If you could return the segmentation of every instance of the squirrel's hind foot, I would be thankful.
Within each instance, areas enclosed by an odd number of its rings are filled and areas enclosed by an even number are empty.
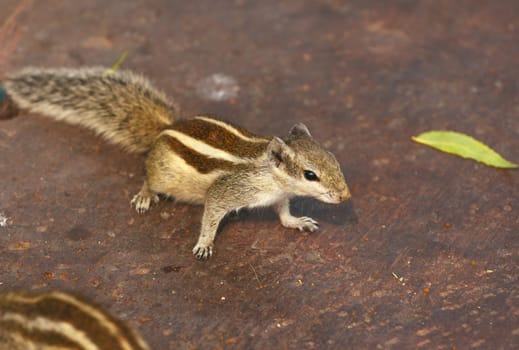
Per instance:
[[[150,207],[152,202],[156,204],[159,202],[159,197],[157,194],[150,191],[146,183],[145,183],[140,191],[135,195],[131,201],[131,205],[135,208],[138,213],[143,213],[147,211]]]

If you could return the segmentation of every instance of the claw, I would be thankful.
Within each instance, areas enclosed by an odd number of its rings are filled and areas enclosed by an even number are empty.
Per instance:
[[[197,245],[193,248],[193,253],[195,257],[199,260],[204,261],[208,259],[212,256],[212,246],[205,247]]]
[[[138,194],[134,196],[130,203],[131,203],[131,205],[135,207],[136,211],[141,214],[145,212],[149,209],[152,202],[156,204],[159,200],[159,198],[157,195],[151,196],[145,196],[140,193],[138,193]]]
[[[295,228],[301,231],[307,231],[312,232],[316,231],[319,227],[318,222],[309,217],[297,217],[285,215],[280,217],[283,226],[291,228]]]
[[[300,217],[302,218],[298,218],[301,220],[302,224],[299,228],[299,230],[304,231],[315,232],[319,227],[319,226],[318,222],[308,217]]]

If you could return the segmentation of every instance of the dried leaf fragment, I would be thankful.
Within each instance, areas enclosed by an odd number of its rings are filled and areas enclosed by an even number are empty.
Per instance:
[[[111,39],[105,36],[92,36],[87,38],[82,42],[82,46],[86,48],[97,49],[106,49],[111,48],[113,47],[113,43]]]
[[[456,155],[465,158],[472,159],[487,165],[499,168],[516,168],[519,166],[505,159],[491,148],[470,136],[460,133],[452,131],[429,131],[412,138],[413,141],[426,145],[444,152]]]
[[[17,242],[11,243],[8,247],[8,249],[12,251],[25,251],[31,248],[31,242],[26,240],[22,240]]]
[[[109,74],[107,75],[111,74],[115,72],[119,69],[121,65],[124,61],[125,60],[128,53],[127,51],[124,51],[119,58],[115,64],[109,69],[104,73]]]

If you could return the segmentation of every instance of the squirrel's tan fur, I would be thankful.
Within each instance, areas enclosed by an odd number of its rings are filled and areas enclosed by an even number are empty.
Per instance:
[[[295,217],[290,214],[289,199],[295,196],[309,196],[328,203],[337,203],[351,197],[337,159],[314,140],[304,124],[295,124],[286,137],[259,137],[243,129],[214,117],[199,116],[186,120],[175,120],[176,109],[164,94],[152,87],[146,79],[132,73],[123,71],[111,72],[103,68],[69,69],[37,69],[31,68],[10,76],[2,84],[8,97],[17,107],[92,129],[111,142],[118,144],[131,151],[147,152],[145,181],[140,192],[133,198],[132,203],[140,213],[148,210],[152,202],[159,201],[158,193],[174,197],[178,200],[204,205],[201,232],[193,252],[198,259],[206,259],[212,255],[213,241],[222,218],[230,211],[265,206],[273,206],[284,226],[303,230],[316,231],[318,223],[309,217]]]

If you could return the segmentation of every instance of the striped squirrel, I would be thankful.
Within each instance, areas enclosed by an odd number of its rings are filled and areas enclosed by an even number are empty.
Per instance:
[[[12,292],[0,294],[0,350],[49,350],[53,349],[72,350],[145,350],[149,349],[143,339],[139,336],[126,324],[110,315],[100,307],[81,298],[68,293],[57,291],[36,294],[23,291],[21,292]]]
[[[311,218],[291,216],[288,200],[295,196],[308,196],[327,203],[338,203],[349,198],[350,193],[340,166],[333,154],[323,149],[312,137],[306,126],[301,123],[294,125],[286,137],[260,137],[232,124],[211,116],[197,116],[191,119],[175,119],[178,109],[164,94],[156,89],[144,78],[128,71],[109,72],[104,68],[60,69],[44,69],[28,68],[3,80],[0,84],[4,90],[4,102],[13,104],[18,108],[46,115],[52,118],[92,129],[110,142],[119,145],[131,152],[146,153],[145,170],[146,177],[140,192],[133,197],[131,203],[139,213],[147,211],[151,204],[159,201],[159,194],[171,196],[180,201],[204,205],[200,235],[192,253],[200,260],[207,260],[213,254],[213,243],[219,224],[226,214],[244,208],[273,206],[283,226],[314,232],[319,224]]]

